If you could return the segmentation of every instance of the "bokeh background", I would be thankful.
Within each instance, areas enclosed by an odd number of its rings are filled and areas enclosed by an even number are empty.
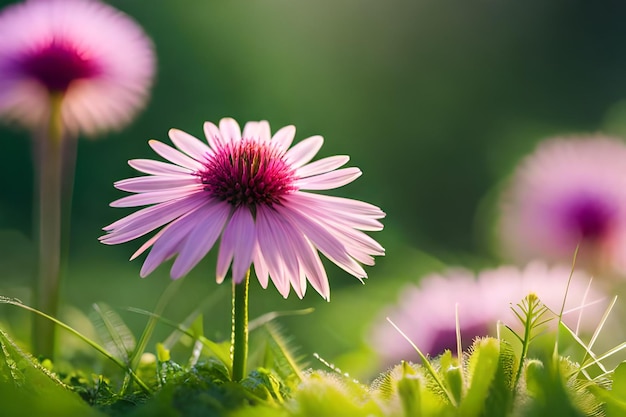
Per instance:
[[[500,263],[488,234],[499,183],[511,172],[515,163],[539,141],[552,136],[603,131],[615,135],[626,134],[626,3],[573,0],[529,1],[328,0],[306,1],[272,0],[213,2],[201,0],[169,1],[118,0],[109,2],[135,18],[155,41],[159,70],[149,105],[128,129],[93,140],[81,139],[78,150],[69,257],[64,269],[63,304],[87,315],[94,302],[103,301],[116,308],[138,336],[147,318],[124,310],[128,306],[151,310],[170,281],[166,265],[145,279],[138,278],[141,260],[127,260],[142,241],[111,247],[98,244],[101,228],[131,211],[110,208],[108,204],[124,194],[112,187],[114,181],[137,174],[126,164],[127,159],[156,157],[146,143],[151,138],[167,141],[167,130],[173,126],[201,137],[203,121],[231,116],[240,121],[267,119],[275,130],[289,123],[297,126],[296,141],[318,133],[327,140],[318,157],[347,153],[365,175],[337,193],[379,205],[387,214],[384,231],[373,235],[388,249],[364,285],[330,264],[331,303],[324,302],[312,289],[302,301],[293,295],[285,301],[273,288],[263,291],[256,282],[252,287],[251,318],[270,311],[315,307],[315,313],[278,320],[309,362],[314,352],[356,374],[371,357],[363,338],[370,322],[384,304],[395,301],[403,285],[447,264],[476,268]],[[29,137],[22,131],[0,126],[0,294],[29,300],[28,288],[36,273],[33,233],[33,173]],[[220,341],[228,338],[230,322],[230,286],[215,284],[213,253],[185,278],[164,315],[179,322],[204,302],[205,334]],[[22,325],[28,316],[8,306],[0,306],[0,316],[19,335],[29,335]],[[171,330],[159,327],[154,342]]]

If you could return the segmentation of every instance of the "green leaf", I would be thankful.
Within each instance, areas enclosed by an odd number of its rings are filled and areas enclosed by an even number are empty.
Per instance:
[[[305,374],[301,384],[293,396],[293,400],[286,405],[294,417],[332,416],[353,417],[372,417],[385,415],[378,404],[372,398],[366,387],[337,373],[330,373],[319,371],[315,371],[309,374]]]
[[[403,361],[401,365],[403,374],[401,379],[398,382],[398,393],[401,400],[405,416],[413,416],[422,415],[421,386],[421,382],[417,373],[408,363]]]
[[[87,405],[77,394],[70,391],[57,377],[42,366],[29,354],[21,350],[4,331],[0,330],[0,408],[3,416],[67,416],[102,417],[105,415]]]
[[[104,344],[105,349],[128,365],[132,354],[136,346],[136,341],[131,331],[118,314],[105,303],[97,303],[93,305],[94,313],[91,318]]]
[[[607,395],[603,398],[606,403],[606,417],[621,417],[626,415],[626,363],[622,362],[613,372],[613,382],[611,391],[606,391]]]
[[[459,407],[459,416],[468,417],[486,415],[485,408],[490,390],[500,363],[500,344],[499,340],[492,338],[486,338],[482,339],[477,339],[474,343],[472,352],[468,360],[468,370],[469,384],[466,395]]]
[[[445,350],[443,354],[440,357],[440,361],[441,373],[445,383],[450,393],[453,397],[456,403],[460,405],[464,392],[463,372],[457,358],[453,357],[450,350]]]
[[[45,318],[53,322],[58,326],[68,331],[95,349],[114,363],[129,374],[132,379],[137,383],[144,392],[150,393],[151,389],[139,378],[133,370],[97,343],[61,321],[45,313],[24,304],[18,300],[2,296],[0,296],[0,303],[2,303],[16,306]]]
[[[551,355],[546,355],[547,359],[545,363],[536,359],[525,361],[525,377],[527,389],[529,397],[523,405],[522,415],[532,417],[553,417],[557,416],[570,417],[581,417],[587,415],[576,406],[572,400],[573,390],[567,386],[564,380],[561,365],[552,362]]]
[[[302,380],[302,372],[303,366],[298,358],[294,355],[294,349],[290,346],[290,342],[282,333],[277,325],[270,323],[266,323],[264,327],[269,336],[266,346],[264,358],[264,367],[275,370],[280,377],[287,381],[294,380],[295,384]]]
[[[241,381],[241,385],[253,394],[261,399],[266,401],[271,404],[280,404],[284,402],[284,398],[287,394],[282,383],[269,369],[259,368],[250,373],[245,379]]]

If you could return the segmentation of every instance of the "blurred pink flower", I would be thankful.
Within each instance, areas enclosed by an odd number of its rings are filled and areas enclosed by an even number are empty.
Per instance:
[[[478,275],[463,269],[451,269],[441,274],[435,274],[424,277],[418,286],[410,284],[402,291],[398,305],[387,308],[375,323],[370,336],[371,344],[384,363],[388,365],[404,360],[418,360],[417,354],[409,344],[384,318],[389,317],[415,344],[423,353],[435,356],[448,349],[456,353],[455,305],[458,303],[460,329],[463,349],[469,347],[476,336],[496,336],[497,320],[515,329],[519,329],[519,322],[510,308],[521,302],[529,293],[534,292],[547,307],[556,314],[560,312],[570,274],[570,268],[558,266],[550,268],[538,261],[529,264],[523,269],[507,266],[481,271]],[[565,306],[564,322],[574,329],[578,326],[579,317],[582,330],[596,327],[608,303],[604,294],[597,289],[589,286],[590,280],[583,272],[577,271],[573,275]]]
[[[155,140],[148,142],[154,151],[173,164],[149,160],[132,160],[128,163],[137,170],[151,175],[123,180],[114,184],[118,189],[136,193],[111,203],[112,207],[129,207],[151,205],[104,228],[109,233],[100,239],[104,244],[116,244],[130,241],[167,224],[134,254],[133,258],[153,246],[142,267],[141,276],[145,276],[166,260],[178,253],[171,270],[172,278],[178,278],[188,273],[207,253],[221,236],[217,261],[217,282],[223,281],[231,263],[234,282],[241,282],[252,262],[261,285],[267,287],[269,277],[282,295],[287,298],[291,285],[299,298],[304,295],[307,280],[327,300],[330,294],[327,276],[318,254],[318,250],[340,267],[359,279],[367,276],[360,264],[374,265],[373,255],[384,255],[384,249],[362,231],[381,230],[383,226],[378,220],[385,215],[379,208],[360,201],[306,192],[301,190],[329,190],[348,184],[361,175],[359,168],[336,169],[349,162],[348,156],[333,156],[309,163],[322,146],[322,136],[309,137],[289,149],[295,135],[295,127],[285,126],[272,136],[268,122],[247,122],[242,133],[234,119],[226,118],[220,121],[219,128],[209,121],[203,125],[208,145],[181,130],[171,129],[168,135],[178,150]]]
[[[29,0],[6,7],[0,14],[0,114],[31,129],[45,128],[48,122],[51,94],[63,95],[62,116],[66,130],[74,134],[81,132],[89,135],[108,129],[117,129],[129,122],[146,101],[155,70],[155,60],[152,43],[139,26],[126,15],[110,6],[95,0]]]
[[[525,262],[535,258],[572,263],[577,244],[581,245],[576,260],[578,265],[595,272],[626,271],[626,144],[619,140],[600,136],[587,138],[553,139],[540,144],[537,149],[520,163],[501,199],[501,213],[497,230],[500,244],[505,255],[516,261]]]

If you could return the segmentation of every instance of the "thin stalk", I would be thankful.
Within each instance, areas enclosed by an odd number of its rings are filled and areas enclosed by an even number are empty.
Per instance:
[[[39,248],[39,270],[36,291],[36,305],[38,309],[52,316],[57,316],[60,284],[61,243],[63,146],[63,129],[61,109],[62,103],[62,95],[52,95],[50,99],[50,115],[47,135],[39,139],[37,145],[39,150],[37,160],[39,176],[38,188],[39,224],[38,238]],[[35,352],[42,356],[52,358],[54,353],[55,327],[53,322],[38,317],[34,321],[33,343]]]
[[[248,351],[248,335],[249,331],[248,324],[248,304],[249,282],[250,271],[249,269],[243,281],[237,284],[233,280],[232,323],[231,345],[232,367],[232,380],[238,382],[242,380],[246,373],[246,366]]]

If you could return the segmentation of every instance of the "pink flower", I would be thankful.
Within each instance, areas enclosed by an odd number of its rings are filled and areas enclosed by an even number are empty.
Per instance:
[[[456,353],[456,335],[455,306],[458,302],[460,328],[463,348],[469,347],[476,336],[496,336],[497,320],[521,332],[518,320],[510,309],[511,305],[515,306],[531,292],[537,294],[542,303],[556,314],[560,312],[571,268],[558,266],[551,268],[540,262],[533,262],[521,270],[510,265],[482,271],[478,275],[463,269],[450,269],[442,274],[435,274],[424,277],[418,286],[411,284],[403,290],[398,304],[385,310],[373,328],[371,336],[371,343],[385,364],[397,363],[401,360],[417,360],[418,356],[409,344],[384,318],[389,317],[415,344],[423,353],[435,356],[448,349]],[[575,330],[580,317],[582,329],[593,329],[598,324],[607,305],[604,294],[600,291],[589,286],[589,280],[583,272],[577,271],[572,278],[565,306],[564,322]]]
[[[535,152],[525,158],[517,168],[508,187],[501,197],[501,213],[498,225],[498,236],[502,249],[509,258],[523,262],[536,258],[572,263],[576,247],[580,244],[576,264],[597,272],[613,270],[626,272],[626,144],[619,140],[600,136],[587,138],[553,139],[539,145]]]
[[[269,122],[247,122],[242,133],[236,121],[227,117],[220,121],[219,128],[209,121],[203,125],[208,145],[187,133],[172,128],[168,135],[178,150],[156,140],[148,142],[154,151],[173,164],[143,159],[128,162],[136,170],[152,175],[123,180],[114,184],[118,189],[136,193],[111,203],[114,208],[151,205],[104,228],[109,233],[100,239],[104,244],[116,244],[129,241],[166,225],[134,254],[132,259],[152,246],[140,272],[143,278],[166,260],[178,253],[171,270],[171,277],[178,278],[188,273],[207,253],[221,236],[217,261],[217,282],[222,283],[231,264],[234,282],[241,282],[252,263],[261,285],[267,287],[269,277],[282,295],[287,298],[291,286],[299,297],[304,296],[307,280],[327,300],[330,293],[327,276],[317,251],[360,280],[367,276],[360,264],[374,265],[373,255],[384,255],[384,249],[362,231],[381,230],[383,226],[378,220],[385,215],[378,207],[359,201],[307,192],[302,190],[329,190],[348,184],[361,175],[359,168],[339,168],[348,162],[348,156],[333,156],[309,163],[322,146],[322,136],[313,136],[289,148],[295,136],[295,127],[285,126],[271,136]]]
[[[137,24],[127,16],[110,6],[95,0],[29,0],[6,7],[0,14],[0,114],[31,129],[47,127],[51,95],[62,95],[62,117],[66,130],[74,134],[80,132],[91,135],[100,131],[119,128],[129,122],[145,102],[153,79],[155,63],[152,43]]]

